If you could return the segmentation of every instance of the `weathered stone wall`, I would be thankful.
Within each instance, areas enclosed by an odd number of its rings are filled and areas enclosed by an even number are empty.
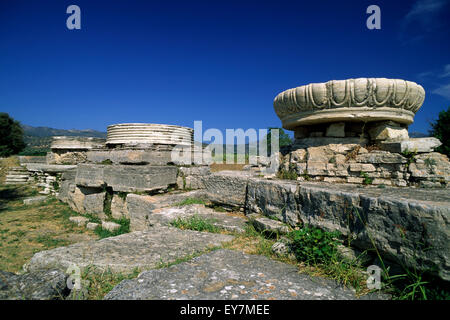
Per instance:
[[[450,196],[441,189],[426,189],[389,187],[381,188],[372,186],[360,187],[344,184],[313,183],[281,180],[269,180],[227,173],[218,173],[207,177],[211,181],[216,181],[216,183],[206,183],[205,195],[208,200],[220,204],[227,203],[245,209],[246,214],[257,213],[284,221],[294,227],[305,223],[332,231],[337,230],[347,237],[352,238],[352,245],[361,250],[373,250],[375,246],[386,260],[433,273],[446,280],[450,280],[450,245],[448,241],[450,234]]]
[[[435,152],[430,152],[430,148],[420,150],[427,150],[428,152],[422,153],[406,150],[402,153],[392,152],[381,150],[384,146],[376,145],[367,146],[367,140],[362,141],[358,138],[331,138],[310,138],[298,139],[294,145],[284,151],[281,168],[284,172],[294,172],[300,181],[321,181],[333,183],[346,183],[400,186],[445,187],[450,184],[450,162],[446,156]],[[390,142],[390,148],[395,144],[399,144],[403,142]]]

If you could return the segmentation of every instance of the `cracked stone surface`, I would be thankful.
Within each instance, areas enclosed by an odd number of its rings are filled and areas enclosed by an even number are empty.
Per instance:
[[[146,270],[157,267],[162,263],[172,262],[180,258],[196,253],[202,252],[209,247],[219,246],[225,242],[231,241],[233,237],[229,235],[207,233],[188,230],[181,230],[173,227],[159,226],[146,231],[134,232],[100,240],[81,242],[69,246],[57,248],[36,253],[24,268],[29,271],[52,268],[65,271],[70,265],[74,264],[82,270],[90,265],[97,269],[105,270],[109,268],[111,272],[130,272],[137,268]]]
[[[141,300],[160,299],[184,299],[193,300],[216,299],[233,300],[252,299],[263,300],[267,299],[300,300],[350,300],[357,299],[353,290],[341,287],[334,281],[321,278],[313,278],[304,274],[300,274],[295,266],[271,260],[263,256],[249,255],[236,251],[221,249],[203,255],[186,262],[166,268],[142,272],[136,279],[123,281],[104,297],[108,300],[131,299]],[[388,296],[374,295],[364,296],[360,299],[384,299]]]
[[[193,204],[180,207],[174,207],[155,209],[148,217],[149,223],[155,225],[170,225],[171,222],[179,218],[187,218],[197,216],[209,221],[214,225],[229,231],[241,232],[245,232],[246,223],[248,219],[244,217],[229,213],[217,212],[212,209],[199,204]]]

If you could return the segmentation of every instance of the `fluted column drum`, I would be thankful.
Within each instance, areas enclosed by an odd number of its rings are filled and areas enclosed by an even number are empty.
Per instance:
[[[122,144],[155,144],[178,145],[192,145],[193,141],[193,134],[194,130],[191,128],[172,125],[157,124],[137,123],[126,123],[122,124],[116,124],[108,126],[107,131],[107,139],[106,143],[109,145]]]

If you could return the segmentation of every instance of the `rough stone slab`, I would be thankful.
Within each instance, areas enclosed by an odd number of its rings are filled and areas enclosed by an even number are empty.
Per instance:
[[[66,286],[66,281],[67,277],[64,272],[57,270],[40,270],[31,273],[27,273],[20,275],[4,271],[0,271],[0,300],[45,300],[64,299],[64,297],[68,292]]]
[[[86,228],[90,230],[94,230],[100,225],[97,223],[90,222],[86,224]]]
[[[136,279],[123,281],[105,296],[105,300],[158,300],[178,299],[195,300],[248,300],[252,299],[261,300],[271,299],[288,300],[350,300],[357,299],[352,290],[341,287],[333,281],[320,278],[313,278],[304,274],[299,274],[297,268],[294,266],[271,260],[263,256],[245,254],[237,251],[227,250],[217,250],[212,252],[193,259],[193,260],[162,269],[143,272]]]
[[[246,188],[248,181],[255,174],[244,171],[222,171],[206,176],[204,179],[205,190],[207,198],[212,202],[233,207],[243,207],[245,204],[246,192]]]
[[[102,147],[105,145],[106,139],[93,137],[69,136],[54,136],[52,139],[51,149],[75,150],[85,150]]]
[[[26,163],[42,163],[46,164],[47,163],[47,159],[46,156],[19,156],[19,161],[21,165],[25,164]]]
[[[273,181],[260,179],[251,179],[248,184],[247,195],[246,208],[248,212],[262,214],[279,220],[294,226],[302,220],[299,217],[299,210],[296,198],[297,184],[296,182],[275,180]]]
[[[103,221],[102,224],[102,229],[109,230],[107,231],[113,232],[117,230],[121,227],[120,224],[119,224],[112,222],[107,222]]]
[[[384,150],[391,152],[404,153],[402,152],[408,151],[422,153],[431,152],[442,144],[439,140],[433,137],[427,137],[425,138],[416,138],[406,139],[402,141],[393,142],[389,141],[385,141],[380,144],[380,147]]]
[[[76,216],[74,217],[69,217],[69,220],[74,223],[78,225],[79,226],[85,226],[86,224],[89,220],[88,218],[80,216]]]
[[[112,198],[111,205],[111,214],[113,218],[118,219],[125,218],[129,219],[129,215],[127,207],[126,198],[125,199],[118,195],[118,194],[114,193]]]
[[[399,154],[395,154],[385,151],[373,151],[369,153],[359,154],[356,157],[356,161],[361,163],[382,164],[402,164],[407,163],[407,159],[401,155]]]
[[[150,225],[170,225],[171,222],[179,218],[184,219],[191,217],[196,216],[209,221],[211,224],[229,231],[236,232],[243,232],[245,231],[247,219],[238,215],[227,213],[217,212],[210,208],[206,208],[204,205],[195,204],[179,207],[173,207],[157,209],[153,210],[151,214],[147,217]]]
[[[92,163],[101,163],[102,161],[109,160],[114,164],[124,164],[157,165],[166,165],[172,163],[171,154],[171,150],[145,150],[120,149],[116,150],[93,150],[86,153],[88,161]]]
[[[172,206],[188,198],[204,198],[204,193],[201,191],[190,191],[192,192],[176,193],[172,193],[161,195],[147,196],[132,194],[128,194],[126,200],[128,213],[130,220],[130,231],[140,231],[147,230],[150,225],[149,222],[149,217],[153,212],[154,210],[165,207]]]
[[[107,165],[81,164],[78,166],[75,184],[88,187],[101,187],[105,185],[112,187],[113,191],[127,192],[144,191],[152,191],[166,188],[170,185],[176,184],[177,170],[175,166],[121,165]]]
[[[409,138],[407,129],[402,127],[397,124],[389,122],[381,123],[373,125],[368,131],[370,136],[372,140],[380,141],[381,140],[405,140]]]
[[[26,163],[25,165],[28,170],[32,172],[39,171],[51,173],[61,173],[70,170],[74,169],[78,166],[74,165],[59,165],[53,164],[33,163]]]
[[[258,231],[263,232],[269,232],[279,234],[285,234],[289,232],[290,230],[288,226],[282,222],[267,218],[257,214],[251,214],[250,216],[249,214],[250,221]]]
[[[109,269],[113,272],[130,272],[137,268],[145,270],[157,267],[162,262],[166,263],[204,250],[209,247],[219,246],[224,242],[232,241],[233,237],[228,235],[207,233],[161,226],[147,231],[134,232],[95,241],[80,242],[72,245],[36,253],[25,267],[29,271],[47,268],[53,268],[65,271],[69,265],[75,264],[82,270],[90,265],[101,270]]]

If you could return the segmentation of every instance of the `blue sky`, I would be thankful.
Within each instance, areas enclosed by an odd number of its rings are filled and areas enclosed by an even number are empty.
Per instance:
[[[105,131],[108,124],[128,122],[168,123],[193,127],[194,120],[203,120],[203,128],[262,128],[281,125],[273,109],[273,99],[280,91],[313,82],[360,77],[381,77],[407,79],[421,84],[427,93],[424,105],[417,114],[409,130],[427,132],[431,120],[435,119],[440,111],[450,106],[450,0],[382,1],[375,0],[335,1],[181,1],[173,1],[101,0],[41,1],[1,0],[0,5],[0,109],[25,124],[67,129],[93,129]],[[66,25],[66,8],[73,3],[81,8],[81,30],[67,30]],[[376,3],[381,9],[381,30],[366,29],[366,7]]]

